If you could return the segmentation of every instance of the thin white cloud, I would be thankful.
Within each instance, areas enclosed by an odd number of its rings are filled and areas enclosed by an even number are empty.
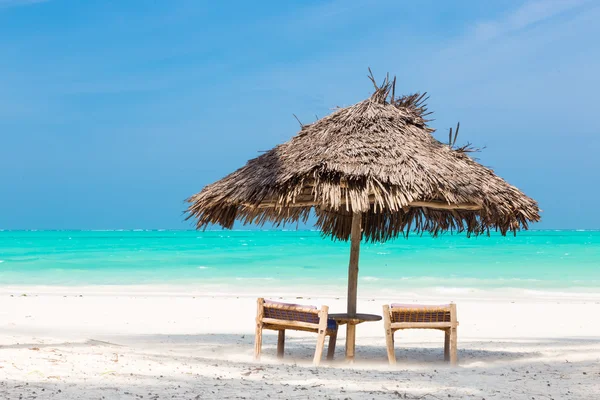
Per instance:
[[[472,33],[476,40],[483,41],[494,39],[501,36],[525,29],[536,24],[560,15],[585,4],[590,0],[533,0],[525,3],[520,7],[502,18],[494,21],[486,21],[478,23]]]

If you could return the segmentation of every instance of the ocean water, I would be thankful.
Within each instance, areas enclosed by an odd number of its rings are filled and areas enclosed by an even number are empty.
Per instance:
[[[321,285],[346,286],[349,243],[335,242],[314,231],[162,231],[0,231],[0,285],[126,285],[149,284],[194,284],[238,286]],[[472,288],[508,288],[596,290],[600,288],[600,231],[527,231],[514,236],[503,237],[498,234],[468,238],[463,235],[444,235],[437,238],[414,235],[382,244],[361,244],[359,283],[367,286]]]

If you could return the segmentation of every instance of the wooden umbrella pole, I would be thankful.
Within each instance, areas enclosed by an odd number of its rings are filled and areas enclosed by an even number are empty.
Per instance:
[[[358,271],[359,256],[361,236],[361,229],[362,213],[354,213],[352,218],[351,239],[351,248],[349,265],[348,280],[347,314],[356,315],[357,307],[357,293]],[[349,322],[347,325],[346,344],[346,359],[353,361],[355,352],[355,324]]]
[[[347,310],[347,314],[356,314],[357,306],[357,293],[358,271],[359,256],[361,236],[361,231],[362,213],[354,213],[352,218],[351,237],[351,245],[348,278],[348,287]]]

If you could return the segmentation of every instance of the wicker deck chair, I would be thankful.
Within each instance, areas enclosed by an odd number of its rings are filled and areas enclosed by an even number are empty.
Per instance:
[[[395,364],[396,360],[394,346],[394,335],[395,331],[405,329],[435,329],[445,331],[444,354],[444,359],[454,365],[458,363],[457,354],[457,328],[458,324],[457,319],[456,304],[440,305],[432,305],[391,304],[383,306],[383,311],[384,325],[388,357],[390,364]]]
[[[313,306],[309,306],[293,304],[273,302],[259,298],[257,302],[256,332],[255,345],[255,359],[260,359],[262,343],[262,333],[263,329],[275,330],[279,331],[277,346],[277,357],[282,358],[284,353],[285,339],[285,329],[305,331],[318,333],[317,343],[313,363],[314,365],[318,365],[321,359],[324,346],[325,336],[330,336],[328,348],[327,359],[332,360],[334,354],[338,328],[336,322],[328,319],[328,306],[324,306],[319,310]]]

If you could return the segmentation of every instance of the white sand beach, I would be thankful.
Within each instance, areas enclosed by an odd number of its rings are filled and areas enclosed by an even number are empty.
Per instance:
[[[360,292],[359,311],[381,314],[381,305],[391,301],[435,303],[454,301],[458,304],[459,328],[459,367],[452,368],[442,361],[443,334],[435,331],[412,331],[396,334],[398,365],[391,367],[387,363],[382,321],[359,325],[357,331],[357,362],[351,366],[344,361],[344,328],[340,332],[335,360],[315,368],[311,364],[316,335],[289,331],[284,360],[275,358],[276,333],[265,331],[262,361],[253,361],[255,299],[259,295],[283,301],[330,306],[331,311],[345,311],[345,298],[275,293],[252,293],[250,288],[242,295],[202,295],[201,291],[183,287],[14,287],[2,289],[0,306],[0,399],[188,399],[259,398],[290,399],[294,398],[369,399],[399,398],[418,399],[598,399],[600,393],[600,295],[588,294],[505,292],[472,292],[449,294],[431,292],[427,295],[401,294],[392,299]]]

